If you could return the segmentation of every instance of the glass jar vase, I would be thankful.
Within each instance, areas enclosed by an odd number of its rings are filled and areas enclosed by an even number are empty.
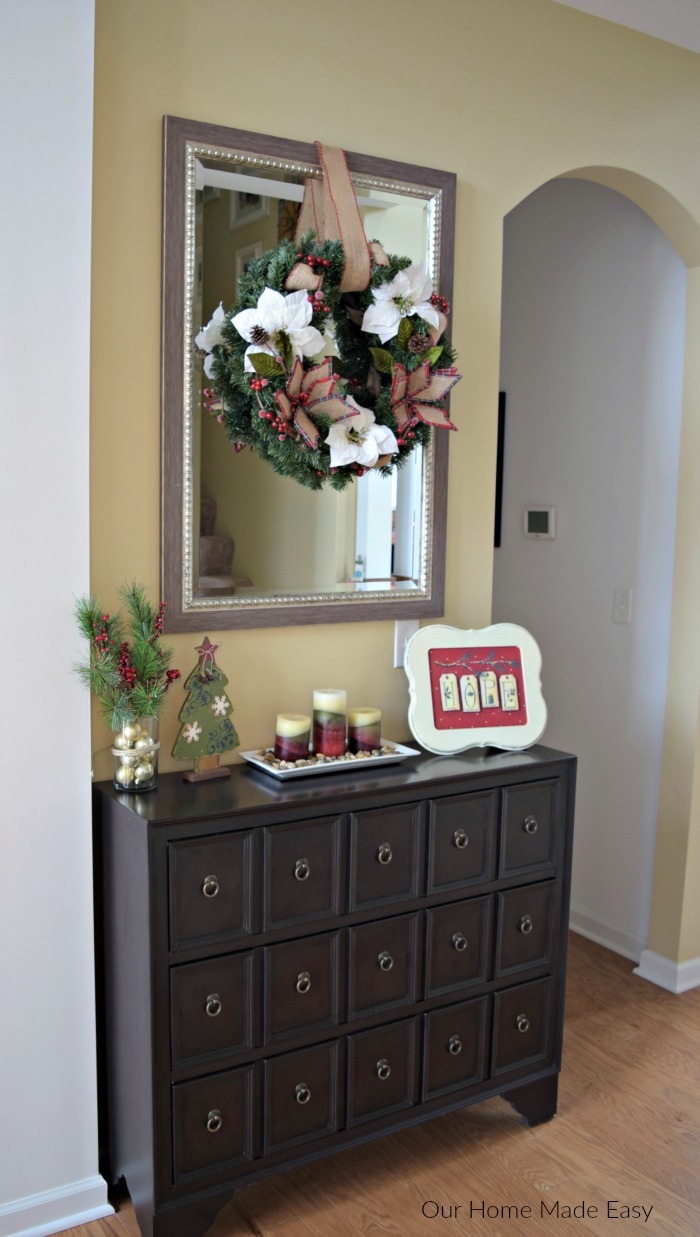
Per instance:
[[[112,753],[114,760],[114,785],[117,790],[129,792],[141,792],[153,789],[157,785],[158,765],[158,718],[149,716],[139,718],[122,726],[121,730],[113,734]]]

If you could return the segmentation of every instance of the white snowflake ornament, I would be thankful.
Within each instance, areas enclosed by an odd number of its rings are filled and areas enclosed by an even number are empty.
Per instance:
[[[196,721],[185,726],[183,734],[185,739],[188,743],[196,742],[202,733],[202,728]]]
[[[215,696],[213,703],[211,705],[212,710],[215,715],[220,717],[225,716],[230,707],[230,703],[225,696]]]

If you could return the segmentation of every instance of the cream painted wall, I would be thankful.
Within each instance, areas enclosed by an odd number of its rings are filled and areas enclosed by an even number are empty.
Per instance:
[[[94,586],[110,605],[114,587],[127,576],[158,581],[159,339],[161,117],[169,113],[307,140],[318,138],[332,144],[457,171],[456,285],[452,323],[464,378],[454,393],[452,410],[461,432],[451,438],[446,621],[476,627],[490,618],[492,554],[491,543],[503,216],[527,194],[553,177],[580,167],[622,168],[661,186],[695,222],[700,218],[700,162],[693,158],[700,101],[700,61],[696,55],[543,0],[444,0],[427,42],[425,6],[416,0],[356,0],[345,15],[341,48],[328,51],[324,36],[298,70],[290,66],[290,42],[271,31],[325,31],[329,17],[328,0],[305,0],[293,13],[283,0],[260,0],[256,5],[200,0],[194,17],[190,0],[97,0],[93,322],[92,572]],[[404,675],[391,668],[393,629],[389,622],[223,634],[220,661],[229,677],[243,746],[268,740],[283,683],[296,696],[306,697],[316,682],[342,679],[358,697],[368,694],[384,707],[388,734],[404,734],[407,698]],[[174,692],[163,722],[164,753],[173,741],[179,696]],[[193,663],[196,636],[173,639],[182,669]],[[415,75],[428,84],[427,104],[410,106]],[[352,92],[338,86],[339,66],[351,66]],[[697,612],[700,580],[696,571],[689,586]],[[685,407],[689,421],[700,415],[691,392]],[[352,649],[353,682],[344,678]],[[95,747],[106,740],[96,727]]]

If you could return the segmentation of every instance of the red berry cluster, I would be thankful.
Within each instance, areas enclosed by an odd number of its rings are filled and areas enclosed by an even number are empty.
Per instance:
[[[268,380],[264,378],[256,377],[257,378],[252,378],[250,384],[251,390],[257,391],[261,390],[268,385]]]
[[[320,289],[315,292],[313,296],[309,295],[307,299],[309,303],[313,306],[313,312],[318,313],[330,314],[331,310],[329,306],[323,303],[324,299],[324,294]]]
[[[165,685],[166,692],[172,682],[180,678],[181,678],[181,672],[177,669],[170,669],[166,671],[166,677],[167,681]]]
[[[259,418],[266,420],[271,423],[272,428],[277,431],[280,442],[284,441],[286,436],[293,431],[293,425],[285,420],[283,416],[265,410],[261,408],[258,413]]]
[[[447,316],[450,311],[449,302],[443,297],[438,294],[433,293],[430,298],[430,302],[440,311]]]
[[[108,613],[101,616],[102,627],[98,630],[97,622],[92,624],[93,630],[96,634],[92,637],[100,655],[106,654],[114,642],[110,639],[106,625],[110,617]]]
[[[134,687],[137,677],[136,671],[130,661],[128,643],[124,642],[120,647],[118,666],[118,671],[123,681],[130,688]]]
[[[401,447],[406,445],[406,441],[407,439],[411,440],[415,438],[415,434],[413,430],[409,428],[405,428],[403,432],[403,436],[397,436],[397,445]]]
[[[164,611],[166,607],[166,603],[161,600],[159,607],[158,612],[154,620],[153,627],[153,633],[156,638],[161,636],[162,634],[164,618]]]
[[[330,268],[331,264],[330,260],[310,254],[305,257],[302,252],[297,252],[297,259],[304,261],[312,268],[316,266],[326,269]]]

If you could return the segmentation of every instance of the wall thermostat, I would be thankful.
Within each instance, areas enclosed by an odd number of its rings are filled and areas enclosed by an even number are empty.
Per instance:
[[[524,532],[527,537],[534,539],[555,539],[556,511],[555,507],[535,506],[529,506],[524,510],[523,523]]]

